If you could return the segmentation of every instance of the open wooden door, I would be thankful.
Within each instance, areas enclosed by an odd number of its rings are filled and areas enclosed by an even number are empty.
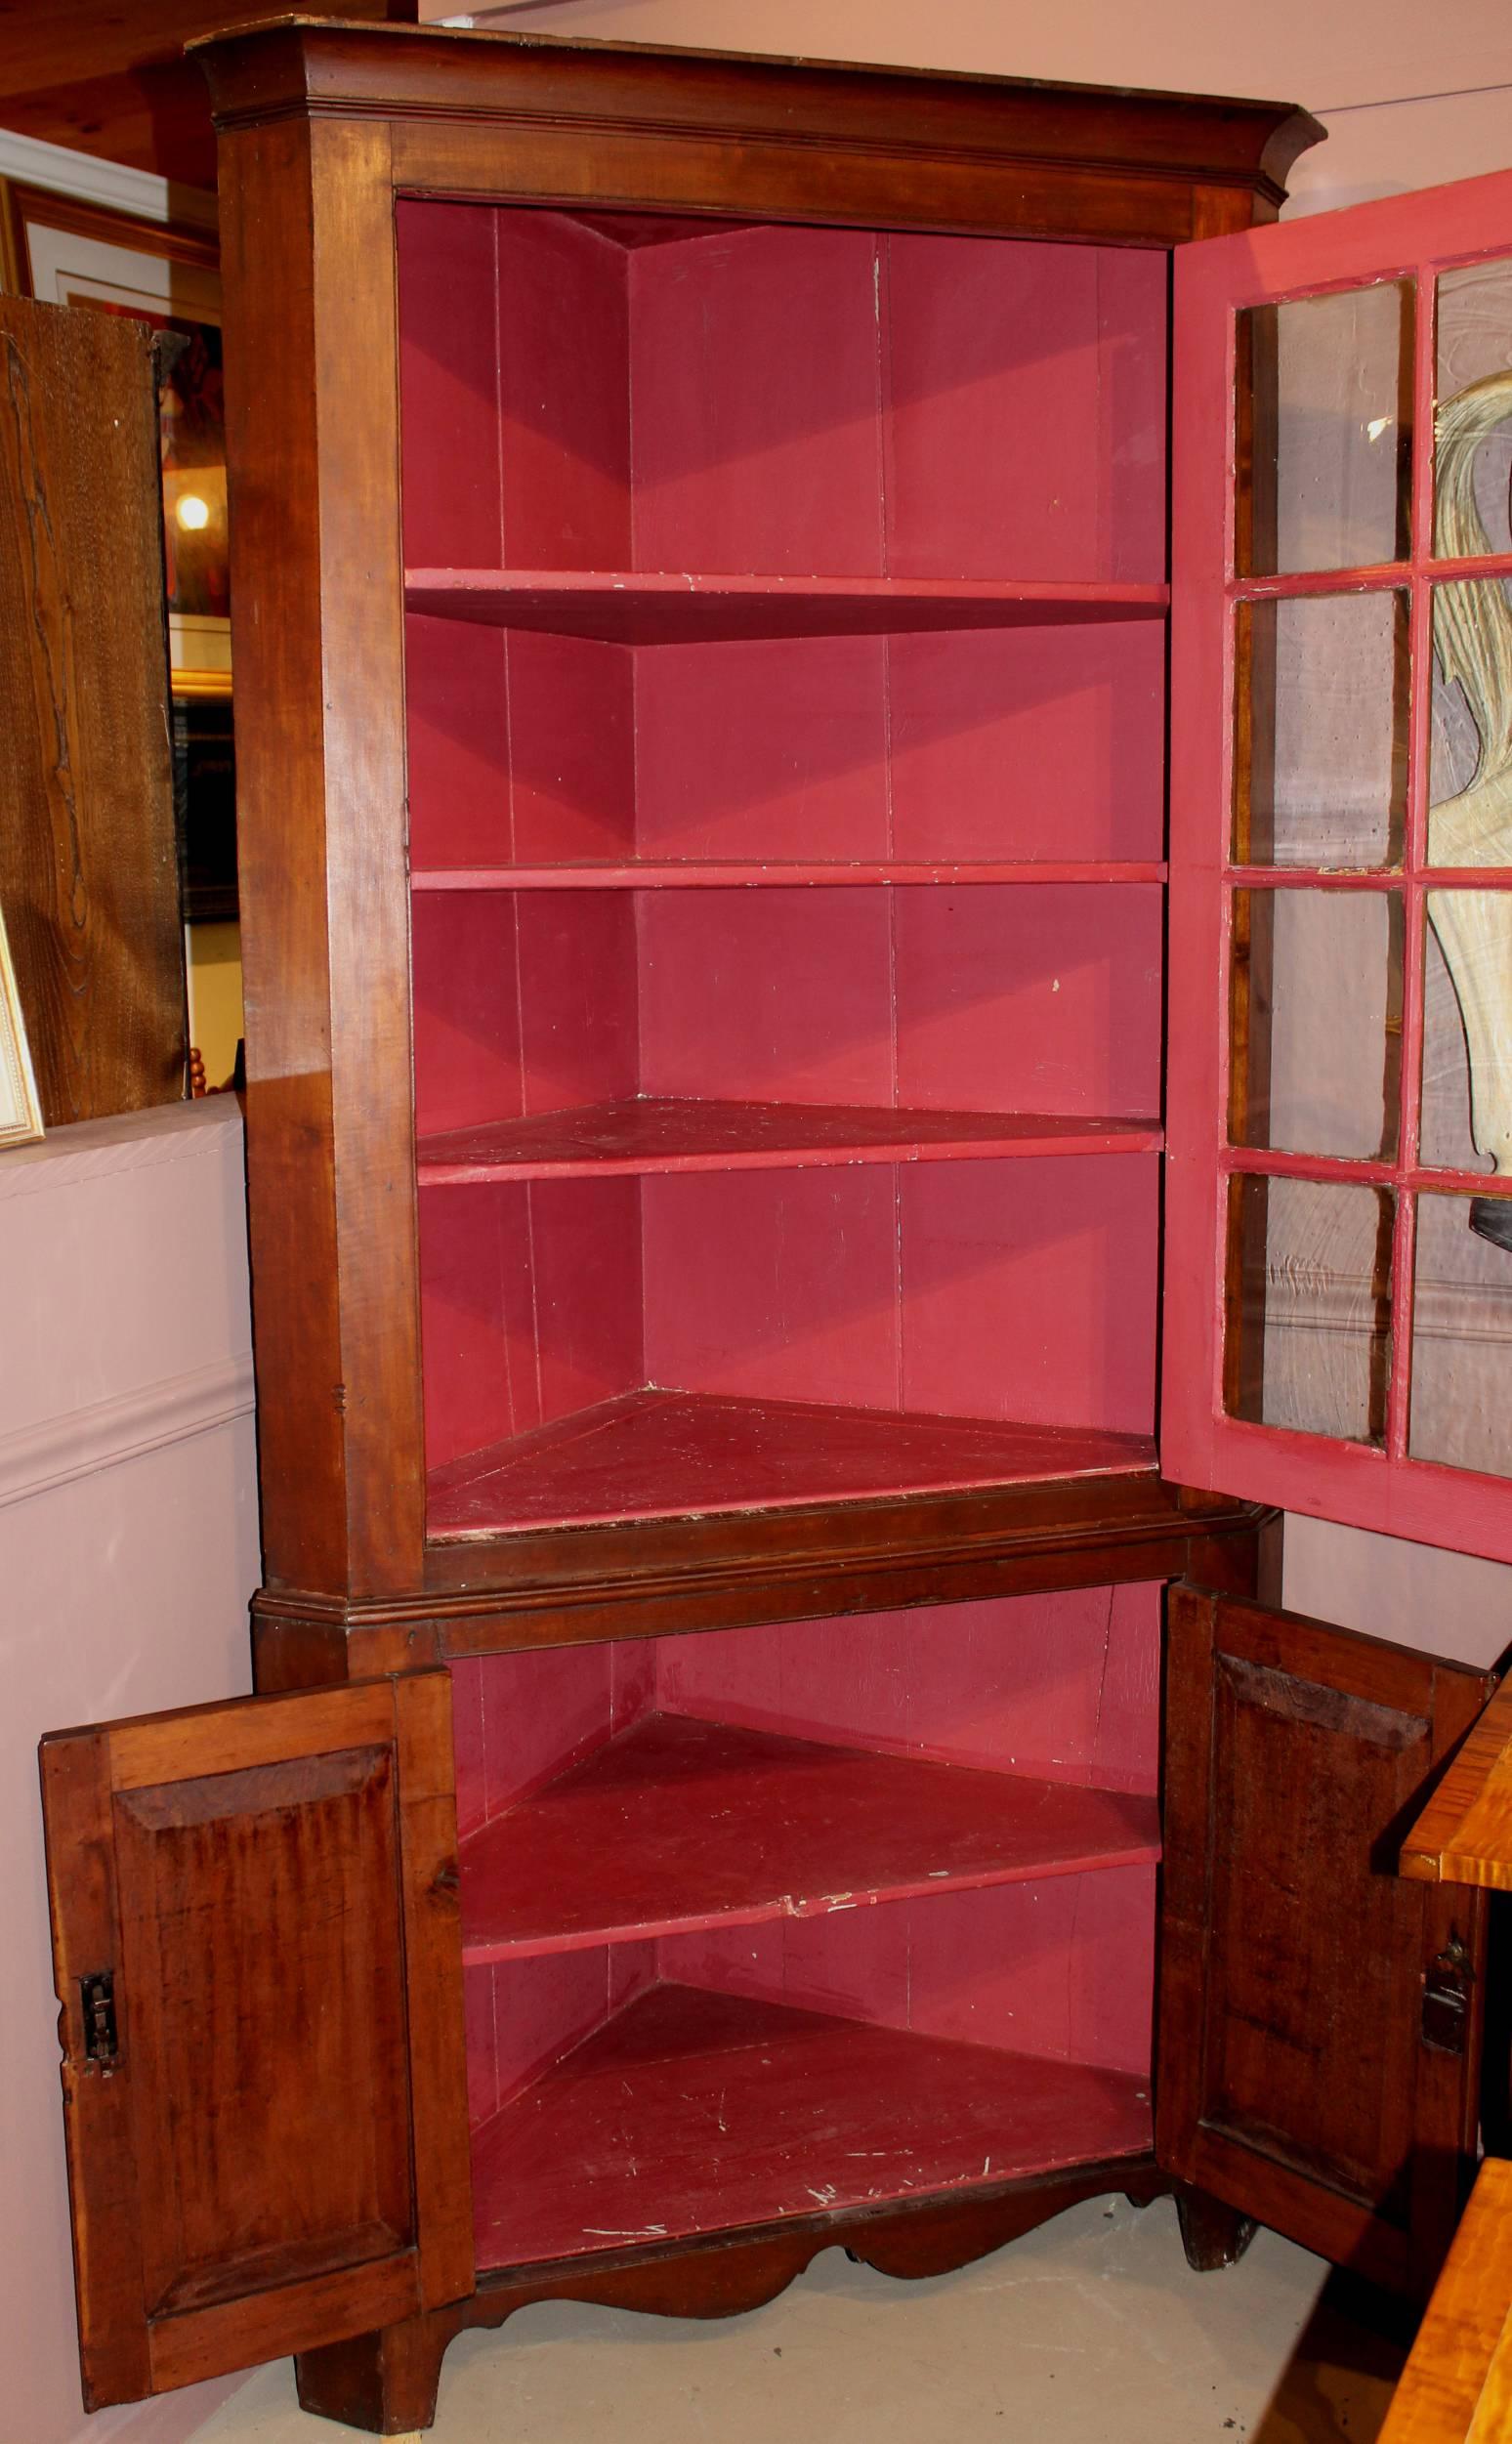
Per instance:
[[[1159,2160],[1171,2174],[1338,2263],[1400,2290],[1426,2291],[1447,2251],[1474,2164],[1478,2125],[1486,1895],[1402,1879],[1398,1860],[1427,1786],[1479,1713],[1493,1683],[1486,1675],[1281,1612],[1179,1585],[1169,1596],[1166,1779],[1156,2137]]]
[[[240,1701],[53,1735],[41,1751],[85,2400],[92,2410],[346,2338],[464,2295],[474,2286],[448,1674],[435,1671],[283,1698]]]
[[[1174,360],[1170,976],[1162,1472],[1175,1481],[1512,1562],[1512,1410],[1504,1359],[1512,1308],[1512,539],[1507,480],[1512,405],[1512,173],[1177,249]]]

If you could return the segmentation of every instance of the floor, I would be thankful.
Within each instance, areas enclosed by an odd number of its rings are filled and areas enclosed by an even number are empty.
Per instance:
[[[1395,2311],[1353,2297],[1318,2259],[1265,2232],[1235,2270],[1201,2277],[1186,2268],[1169,2201],[1138,2213],[1122,2200],[1091,2201],[974,2267],[920,2284],[896,2284],[828,2251],[779,2300],[754,2313],[706,2327],[554,2302],[522,2312],[502,2334],[463,2336],[446,2358],[433,2444],[771,2444],[775,2436],[856,2444],[1372,2444],[1408,2339]],[[346,2433],[299,2413],[288,2363],[262,2371],[202,2428],[195,2444],[312,2444]]]

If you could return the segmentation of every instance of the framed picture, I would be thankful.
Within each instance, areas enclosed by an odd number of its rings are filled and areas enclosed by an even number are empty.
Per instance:
[[[42,1115],[28,1047],[20,996],[3,922],[0,913],[0,1150],[43,1137]]]
[[[219,254],[213,232],[152,221],[17,181],[4,181],[0,205],[7,269],[21,292],[47,302],[131,316],[165,334],[159,400],[170,649],[175,696],[231,695],[230,604]]]

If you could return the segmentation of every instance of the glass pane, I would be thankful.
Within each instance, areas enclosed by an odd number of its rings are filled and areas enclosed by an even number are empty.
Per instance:
[[[1238,645],[1239,718],[1236,762],[1235,855],[1239,862],[1329,867],[1381,866],[1401,860],[1407,794],[1408,692],[1407,597],[1394,591],[1271,601],[1240,606]]]
[[[1235,893],[1232,982],[1231,1134],[1235,1143],[1354,1159],[1395,1157],[1401,1036],[1402,917],[1397,893],[1292,889]]]
[[[1384,1189],[1301,1180],[1238,1177],[1231,1184],[1225,1398],[1231,1414],[1255,1422],[1376,1445],[1384,1440],[1390,1358],[1390,1273],[1393,1199]]]
[[[1434,661],[1429,788],[1428,856],[1431,864],[1443,865],[1503,865],[1512,861],[1512,589],[1503,581],[1488,579],[1436,586],[1433,614]]]
[[[1412,1348],[1412,1381],[1408,1447],[1411,1456],[1499,1475],[1512,1475],[1512,1381],[1507,1363],[1507,1344],[1512,1335],[1512,1202],[1503,1198],[1426,1195],[1418,1200]]]
[[[1409,283],[1386,283],[1239,314],[1238,358],[1239,462],[1238,566],[1246,574],[1323,570],[1386,563],[1405,557],[1407,549],[1413,294]]]
[[[1436,450],[1436,551],[1446,558],[1512,549],[1512,526],[1509,522],[1509,484],[1512,480],[1512,263],[1504,260],[1461,268],[1441,277],[1438,290]]]
[[[1434,892],[1427,895],[1428,935],[1425,943],[1422,1158],[1429,1164],[1512,1173],[1512,892]]]

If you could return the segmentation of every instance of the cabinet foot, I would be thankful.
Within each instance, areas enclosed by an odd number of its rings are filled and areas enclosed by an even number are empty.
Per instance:
[[[1255,2221],[1203,2191],[1190,2188],[1177,2190],[1176,2199],[1181,2235],[1188,2263],[1196,2271],[1208,2272],[1234,2265],[1245,2254],[1256,2229]]]
[[[299,2355],[295,2362],[298,2397],[303,2410],[377,2435],[408,2435],[431,2425],[435,2418],[441,2359],[457,2327],[445,2317],[422,2315],[375,2332]]]

